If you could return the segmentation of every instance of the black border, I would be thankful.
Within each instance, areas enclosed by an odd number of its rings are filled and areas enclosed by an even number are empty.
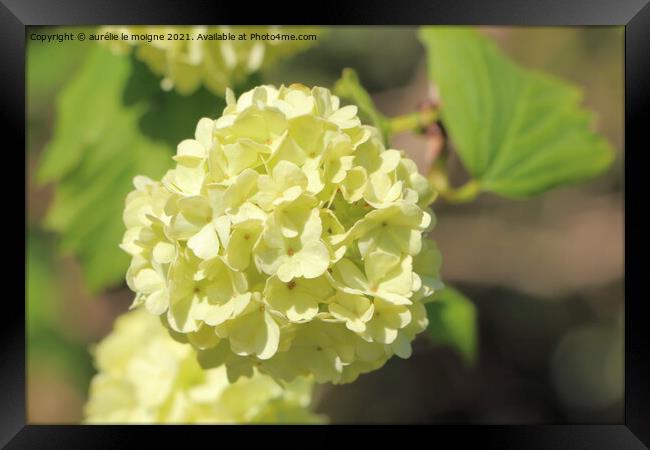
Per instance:
[[[0,88],[3,146],[8,154],[25,144],[25,48],[26,26],[41,25],[135,24],[142,23],[173,24],[207,23],[255,24],[261,21],[285,24],[311,22],[320,24],[379,25],[458,24],[485,25],[625,25],[625,179],[625,242],[626,282],[625,327],[626,349],[625,372],[625,425],[438,426],[428,432],[424,445],[440,445],[447,441],[461,446],[474,443],[484,448],[570,448],[637,449],[650,445],[650,340],[647,323],[645,290],[641,261],[648,253],[643,251],[647,226],[643,222],[644,165],[640,158],[648,150],[645,114],[650,100],[650,7],[647,0],[493,0],[483,3],[470,0],[403,1],[319,2],[300,9],[297,4],[281,5],[276,2],[250,4],[241,2],[236,9],[231,2],[218,3],[213,0],[195,0],[179,3],[172,0],[121,1],[113,0],[0,0]],[[0,424],[0,443],[8,448],[108,448],[127,446],[137,438],[151,438],[155,429],[155,438],[170,439],[175,427],[84,426],[50,426],[26,425],[25,390],[25,322],[17,319],[25,312],[13,296],[6,296],[3,312],[6,316],[1,325],[0,355],[0,402],[2,413]],[[209,437],[219,437],[213,444],[224,445],[224,433],[233,427],[192,427],[190,445],[204,445]],[[313,437],[314,429],[294,427],[292,442],[312,443],[297,434],[308,432]],[[372,433],[390,431],[393,427],[373,427]],[[7,304],[12,302],[19,312],[11,316]],[[7,137],[14,138],[15,147],[4,146]],[[291,17],[288,12],[303,13],[302,17]],[[265,433],[279,428],[265,427]],[[25,160],[25,182],[28,174]],[[291,443],[285,439],[279,445]]]

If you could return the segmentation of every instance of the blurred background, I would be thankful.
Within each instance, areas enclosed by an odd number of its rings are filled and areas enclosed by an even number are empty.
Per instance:
[[[584,104],[597,113],[596,127],[615,147],[618,158],[604,176],[577,186],[557,189],[527,201],[512,201],[485,194],[472,204],[450,205],[439,199],[433,206],[439,221],[432,233],[443,254],[443,279],[467,295],[478,306],[479,352],[475,366],[467,365],[453,350],[434,344],[425,332],[417,338],[411,359],[392,358],[383,369],[362,376],[354,383],[341,386],[324,385],[316,388],[315,411],[329,415],[332,422],[477,423],[623,423],[623,242],[623,85],[624,29],[620,27],[532,28],[482,28],[515,60],[525,66],[549,72],[584,88]],[[74,256],[60,251],[58,236],[46,230],[42,223],[53,194],[53,185],[40,185],[33,179],[44,146],[52,136],[57,94],[74,74],[93,42],[71,42],[48,44],[28,41],[27,265],[28,415],[29,423],[79,423],[94,368],[88,349],[110,331],[114,318],[128,309],[133,295],[124,284],[91,296]],[[332,86],[344,67],[354,67],[382,113],[392,116],[416,110],[429,93],[423,49],[413,27],[335,27],[319,38],[316,46],[261,74],[264,82]],[[405,150],[418,164],[421,172],[427,173],[437,139],[406,134],[394,136],[391,147]],[[451,170],[452,180],[465,176],[457,163]]]

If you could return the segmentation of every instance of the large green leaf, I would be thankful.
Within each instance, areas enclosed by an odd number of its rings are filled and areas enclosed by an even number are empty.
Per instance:
[[[132,189],[132,178],[139,174],[159,178],[170,165],[173,147],[168,143],[172,136],[149,136],[142,132],[142,121],[151,115],[151,110],[162,109],[160,99],[152,94],[146,97],[141,94],[130,100],[125,94],[129,86],[136,91],[139,84],[143,93],[149,83],[157,87],[155,78],[145,83],[134,71],[132,61],[128,58],[113,55],[101,46],[95,46],[78,72],[68,83],[57,100],[56,121],[53,138],[45,148],[38,176],[40,182],[57,182],[55,196],[45,221],[47,227],[60,233],[62,249],[77,255],[81,263],[87,286],[93,291],[122,281],[129,259],[118,247],[124,230],[121,217],[126,194]],[[180,117],[187,124],[185,135],[191,138],[197,118]],[[157,124],[167,133],[171,127],[161,119]],[[200,118],[200,108],[195,113]]]
[[[359,115],[363,123],[377,127],[381,132],[385,142],[388,142],[389,123],[386,117],[377,110],[371,97],[361,84],[357,74],[353,69],[347,68],[343,70],[341,78],[335,84],[333,90],[335,94],[344,100],[356,105],[359,109]]]
[[[128,58],[115,56],[102,47],[96,46],[76,75],[71,79],[58,98],[54,136],[45,149],[38,175],[41,182],[57,181],[55,196],[45,221],[47,227],[61,233],[61,248],[77,255],[81,263],[87,286],[94,291],[122,280],[128,263],[128,256],[118,248],[124,230],[121,218],[126,194],[132,189],[131,181],[135,175],[161,176],[171,162],[171,148],[166,144],[152,140],[140,132],[138,122],[146,110],[146,104],[139,102],[126,107],[123,103],[123,92],[131,74],[131,64]]]
[[[439,89],[442,119],[464,164],[473,177],[479,180],[482,189],[513,198],[527,197],[561,185],[582,181],[601,173],[612,162],[613,152],[608,143],[590,130],[593,115],[579,106],[582,96],[577,88],[549,76],[520,67],[506,57],[491,40],[470,29],[459,27],[423,27],[418,34],[427,51],[429,75]]]
[[[477,347],[477,317],[475,305],[465,296],[454,288],[448,286],[434,294],[434,300],[426,305],[429,322],[428,330],[436,343],[450,346],[457,350],[467,364],[472,364],[476,361]]]

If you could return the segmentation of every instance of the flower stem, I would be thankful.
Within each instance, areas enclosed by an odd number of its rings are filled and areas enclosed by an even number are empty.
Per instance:
[[[457,188],[449,188],[445,191],[441,191],[440,194],[447,202],[457,204],[470,202],[476,199],[481,192],[481,186],[479,180],[472,179],[461,186]]]
[[[389,119],[389,130],[391,134],[396,134],[406,132],[419,132],[427,126],[435,122],[438,118],[438,110],[433,108],[427,108],[420,111],[411,112],[403,115],[393,117]]]
[[[433,189],[439,194],[439,196],[449,203],[455,204],[466,203],[470,202],[476,199],[482,190],[480,181],[475,179],[471,179],[461,186],[456,188],[451,186],[446,169],[446,163],[443,158],[439,158],[433,166],[429,175],[429,180]]]

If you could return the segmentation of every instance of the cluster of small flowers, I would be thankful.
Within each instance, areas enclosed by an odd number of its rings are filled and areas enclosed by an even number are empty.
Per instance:
[[[127,38],[106,42],[112,50],[121,54],[128,53],[135,49],[136,57],[146,63],[152,72],[162,77],[161,87],[166,90],[174,89],[184,95],[191,94],[202,85],[220,97],[228,86],[236,86],[244,82],[252,74],[274,64],[278,60],[299,52],[314,44],[315,40],[247,40],[232,39],[224,40],[208,39],[204,37],[220,34],[231,34],[236,30],[238,35],[245,33],[267,34],[276,33],[280,30],[285,34],[300,34],[307,33],[317,36],[320,31],[314,28],[281,27],[269,26],[247,27],[207,26],[163,27],[159,26],[142,26],[138,27],[103,27],[102,31],[128,36]],[[161,35],[162,40],[146,40],[144,36]]]
[[[253,377],[230,384],[224,367],[205,370],[199,366],[194,349],[190,346],[174,341],[157,318],[142,310],[134,310],[117,319],[114,330],[95,348],[95,361],[98,371],[91,383],[89,400],[85,408],[85,423],[136,423],[142,424],[163,423],[322,423],[325,419],[308,411],[314,381],[304,378],[298,379],[282,388],[270,377],[257,373]]]
[[[124,218],[127,229],[121,247],[133,256],[126,280],[136,295],[134,307],[142,305],[152,314],[159,315],[175,337],[189,341],[212,365],[225,364],[232,379],[253,373],[254,368],[279,380],[291,380],[300,375],[313,375],[317,382],[345,383],[380,367],[394,354],[406,359],[411,353],[411,342],[427,325],[424,303],[442,285],[439,280],[440,254],[434,242],[422,237],[433,225],[433,212],[428,208],[434,197],[427,180],[418,173],[415,163],[397,150],[386,149],[376,128],[360,124],[355,105],[341,107],[339,99],[324,88],[295,85],[283,87],[260,86],[241,95],[237,100],[229,89],[223,115],[216,120],[200,119],[194,138],[179,143],[174,166],[159,182],[138,176],[134,182],[136,189],[127,196]]]

